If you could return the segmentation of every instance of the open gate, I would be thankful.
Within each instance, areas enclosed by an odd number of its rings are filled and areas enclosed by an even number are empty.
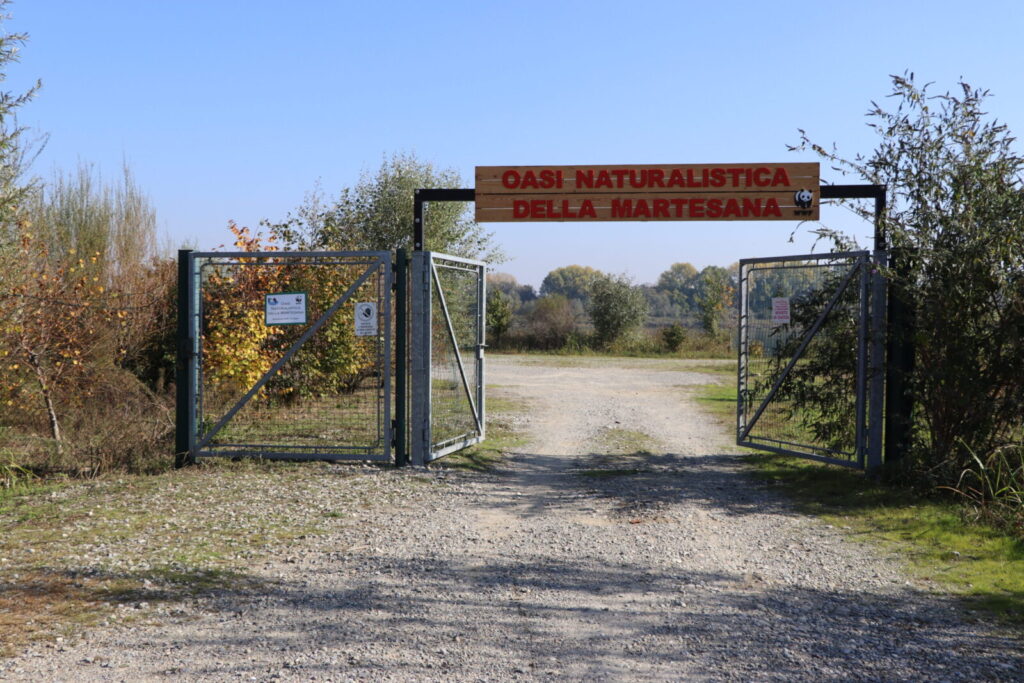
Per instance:
[[[411,308],[410,326],[411,390],[410,447],[413,465],[424,465],[445,455],[482,441],[485,437],[485,416],[484,363],[486,299],[486,266],[483,262],[427,251],[415,251],[411,258],[409,288]]]
[[[869,355],[880,361],[881,347],[878,343],[880,329],[871,335],[872,309],[874,270],[869,251],[740,260],[739,289],[739,338],[737,438],[738,445],[859,468],[878,464],[880,426],[880,370],[869,368]],[[869,434],[869,382],[874,403],[873,434]]]
[[[179,305],[185,314],[179,317],[179,363],[178,464],[210,456],[239,456],[300,460],[391,460],[392,450],[392,313],[392,258],[389,252],[193,252],[185,249],[179,255]]]

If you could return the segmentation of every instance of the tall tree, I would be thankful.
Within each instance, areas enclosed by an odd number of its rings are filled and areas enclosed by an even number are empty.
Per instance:
[[[591,289],[594,283],[605,275],[602,272],[590,266],[570,265],[557,268],[548,273],[542,282],[540,290],[541,296],[557,294],[564,296],[568,299],[585,302],[589,300]]]
[[[450,169],[439,169],[411,154],[395,154],[385,159],[375,173],[364,173],[355,186],[343,188],[333,201],[326,201],[319,188],[308,194],[303,204],[283,222],[265,223],[284,244],[304,249],[388,250],[399,248],[412,249],[413,229],[413,205],[415,189],[424,188],[457,188],[463,185],[458,173]],[[433,202],[426,204],[424,214],[426,248],[465,257],[480,258],[493,262],[502,260],[502,256],[489,233],[471,219],[466,202]]]
[[[880,139],[874,153],[849,159],[810,141],[805,133],[796,149],[811,149],[839,170],[888,187],[889,199],[884,225],[896,266],[891,273],[893,287],[917,325],[914,335],[918,361],[909,376],[915,409],[915,439],[910,454],[920,474],[949,485],[975,464],[974,456],[985,457],[1020,442],[1021,416],[1024,412],[1024,240],[1024,161],[1007,126],[987,116],[984,105],[990,93],[962,82],[956,93],[932,94],[928,87],[915,85],[913,74],[892,77],[893,110],[873,103],[867,118]],[[870,220],[872,207],[855,205],[851,208]]]
[[[592,286],[588,311],[594,326],[598,342],[604,345],[609,345],[623,338],[641,326],[647,314],[648,304],[640,288],[636,286],[624,275],[607,275],[596,280]]]

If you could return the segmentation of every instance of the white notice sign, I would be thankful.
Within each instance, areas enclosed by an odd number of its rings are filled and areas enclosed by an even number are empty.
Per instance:
[[[790,309],[790,300],[788,297],[782,298],[776,298],[772,297],[772,324],[788,324],[791,322]]]
[[[355,303],[355,332],[356,336],[375,336],[378,332],[378,320],[376,303],[371,302]]]
[[[265,325],[295,325],[307,324],[307,296],[305,292],[283,292],[285,293],[266,294],[265,299]]]

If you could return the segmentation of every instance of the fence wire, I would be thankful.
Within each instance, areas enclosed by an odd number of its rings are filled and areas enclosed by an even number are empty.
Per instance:
[[[389,430],[390,352],[390,259],[372,253],[337,256],[289,255],[256,258],[205,254],[197,259],[199,313],[198,440],[209,440],[199,455],[236,455],[330,459],[382,459],[390,456]],[[325,314],[325,320],[245,404],[237,405]],[[265,318],[277,303],[297,306],[304,297],[306,315],[293,314],[286,325]],[[356,312],[368,309],[376,315],[376,329],[368,333],[370,319],[357,329]],[[364,274],[370,273],[331,314],[327,314]],[[230,414],[230,418],[210,437],[211,432]]]
[[[865,254],[804,257],[796,260],[742,262],[740,277],[741,313],[740,324],[738,433],[741,444],[857,466],[862,465],[867,277]]]
[[[483,336],[480,326],[483,318],[479,293],[481,274],[480,267],[447,260],[435,255],[431,313],[431,353],[430,362],[431,430],[432,449],[439,450],[451,444],[481,436],[479,398],[480,372],[477,350]]]

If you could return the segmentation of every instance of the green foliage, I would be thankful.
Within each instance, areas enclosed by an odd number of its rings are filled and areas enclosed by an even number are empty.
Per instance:
[[[636,331],[642,324],[648,312],[647,302],[640,289],[632,284],[626,276],[607,275],[596,280],[591,286],[588,310],[593,324],[598,343],[606,346]]]
[[[33,184],[24,180],[23,176],[34,147],[25,137],[27,129],[17,124],[16,117],[18,110],[34,98],[41,87],[41,82],[37,81],[32,87],[22,93],[0,92],[0,250],[10,246],[17,236],[11,230],[19,219],[23,203]],[[11,64],[17,62],[20,49],[27,39],[27,35],[23,33],[8,33],[0,28],[0,81],[5,80],[7,70]],[[0,23],[11,19],[6,10],[10,4],[10,0],[0,0]]]
[[[0,370],[0,401],[8,406],[1,420],[13,442],[19,444],[23,459],[36,467],[91,473],[112,467],[138,467],[171,430],[170,399],[164,392],[173,347],[153,352],[170,339],[173,312],[167,309],[174,273],[173,264],[157,254],[154,212],[126,169],[121,184],[103,184],[87,166],[74,175],[57,175],[49,185],[40,185],[23,198],[16,256],[4,278],[7,286],[0,300]]]
[[[557,294],[567,298],[581,301],[585,303],[589,301],[593,284],[605,276],[602,272],[589,266],[571,265],[554,269],[545,277],[541,285],[540,294],[544,296]]]
[[[677,352],[682,348],[683,344],[686,340],[686,330],[678,323],[673,323],[672,325],[662,328],[661,335],[666,348],[673,353]]]
[[[500,290],[492,290],[488,291],[486,321],[488,338],[493,340],[494,344],[500,346],[503,338],[511,325],[513,312],[512,298]]]
[[[660,274],[655,288],[665,294],[674,305],[679,307],[682,311],[689,312],[695,310],[696,300],[696,287],[698,271],[691,263],[674,263],[665,271]]]
[[[734,291],[733,283],[726,269],[718,266],[708,266],[701,271],[696,279],[696,304],[701,327],[704,331],[713,336],[718,335],[720,330],[720,321],[723,314],[731,304]]]
[[[373,250],[411,249],[413,233],[413,201],[415,190],[423,188],[457,188],[463,186],[459,175],[451,169],[440,170],[410,154],[397,154],[385,159],[375,174],[364,173],[354,187],[343,188],[335,200],[326,203],[318,188],[310,193],[297,211],[280,224],[265,223],[281,244],[298,249]],[[488,234],[470,218],[467,204],[454,202],[431,202],[424,207],[426,249],[494,262],[503,258]]]
[[[908,460],[910,474],[930,484],[953,485],[964,470],[974,466],[972,450],[982,457],[1022,441],[1021,416],[1024,412],[1024,294],[1024,159],[1014,149],[1015,140],[1005,125],[989,118],[983,109],[989,93],[962,83],[958,94],[931,95],[928,86],[918,87],[911,76],[893,77],[894,111],[873,103],[868,118],[880,141],[873,154],[848,160],[813,143],[804,134],[799,149],[810,148],[840,170],[888,187],[890,200],[883,224],[892,249],[894,291],[906,301],[917,327],[913,338],[917,362],[909,380],[913,395],[915,436]],[[853,206],[868,219],[871,207]]]
[[[565,296],[558,294],[553,294],[542,297],[536,301],[528,316],[528,326],[532,344],[535,348],[548,349],[557,349],[563,347],[569,339],[577,330],[576,320],[571,303]]]

